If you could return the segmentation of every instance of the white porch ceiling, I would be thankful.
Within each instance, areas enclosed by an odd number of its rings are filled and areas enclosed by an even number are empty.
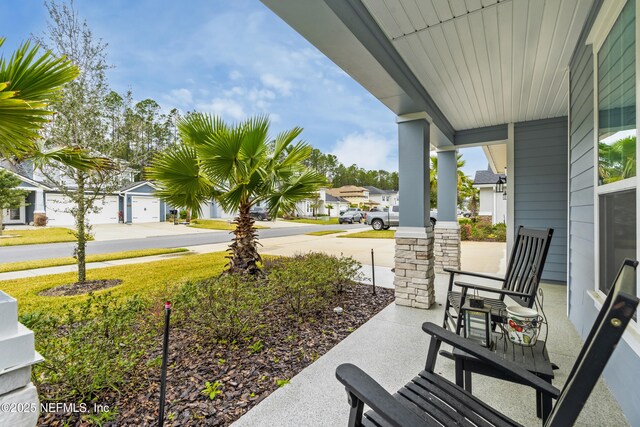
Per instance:
[[[593,0],[361,0],[401,56],[456,130],[562,116],[567,114],[568,78],[568,63],[592,4]]]

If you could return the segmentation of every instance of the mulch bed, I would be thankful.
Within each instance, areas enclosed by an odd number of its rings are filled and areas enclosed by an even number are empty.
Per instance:
[[[42,291],[37,295],[44,296],[69,296],[85,294],[117,286],[122,283],[122,280],[116,279],[112,279],[108,280],[95,280],[79,283],[79,282],[61,285]]]
[[[289,316],[284,304],[273,304],[272,310],[263,313],[263,321],[269,328],[255,335],[254,339],[233,344],[220,344],[205,340],[186,327],[173,327],[171,331],[165,414],[165,426],[228,426],[278,388],[278,380],[289,380],[393,301],[393,290],[377,288],[377,295],[372,295],[370,285],[347,286],[344,293],[336,297],[328,308],[302,319]],[[104,422],[103,426],[144,426],[157,425],[160,368],[141,370],[145,379],[106,396],[96,401],[117,409],[115,420]],[[90,425],[86,421],[48,414],[42,414],[38,425],[55,426],[71,425],[78,426]],[[212,400],[201,393],[207,383],[222,382],[222,394]],[[162,337],[158,337],[155,350],[150,352],[149,361],[161,356]],[[259,339],[264,347],[259,351],[252,351],[251,346]],[[342,314],[336,314],[332,309],[337,306],[344,308]]]

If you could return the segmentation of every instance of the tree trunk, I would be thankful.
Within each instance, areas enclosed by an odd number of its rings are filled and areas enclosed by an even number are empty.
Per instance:
[[[0,207],[0,236],[4,235],[3,234],[3,230],[4,226],[3,225],[4,209]]]
[[[231,273],[237,273],[260,274],[262,273],[257,264],[262,261],[257,249],[257,233],[254,227],[254,219],[249,215],[250,204],[241,204],[239,214],[235,219],[236,223],[236,227],[233,233],[235,236],[229,250],[230,254],[227,258],[229,258],[228,271]]]
[[[86,210],[84,195],[85,187],[85,182],[84,177],[81,172],[78,172],[78,177],[77,181],[78,187],[77,192],[78,196],[77,201],[77,211],[75,216],[76,226],[76,231],[77,243],[75,251],[75,255],[77,260],[78,270],[78,282],[83,284],[86,280],[86,226],[85,222]]]

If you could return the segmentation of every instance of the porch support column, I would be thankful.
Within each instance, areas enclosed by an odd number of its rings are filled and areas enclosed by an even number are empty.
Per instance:
[[[33,220],[35,226],[46,226],[46,216],[44,200],[44,193],[42,189],[39,188],[35,190],[34,216]]]
[[[437,153],[438,165],[437,190],[437,203],[438,217],[434,232],[435,273],[444,273],[444,268],[451,268],[460,269],[461,248],[460,243],[460,228],[457,219],[457,183],[458,179],[457,168],[457,151],[441,151]]]
[[[395,300],[398,305],[427,309],[435,302],[434,279],[433,235],[429,217],[429,176],[430,126],[425,116],[413,117],[398,117],[399,137],[399,192],[401,200],[399,227],[395,235],[396,244],[395,257]]]

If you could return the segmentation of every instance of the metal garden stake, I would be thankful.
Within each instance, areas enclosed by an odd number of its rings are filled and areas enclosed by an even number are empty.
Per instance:
[[[171,302],[167,301],[165,304],[165,318],[163,342],[163,349],[161,373],[160,403],[159,411],[158,426],[162,427],[164,424],[165,394],[166,394],[166,377],[168,353],[169,337],[169,330],[171,310]]]
[[[375,268],[374,251],[375,250],[371,249],[372,270],[372,287],[373,295],[376,295],[375,278]]]

